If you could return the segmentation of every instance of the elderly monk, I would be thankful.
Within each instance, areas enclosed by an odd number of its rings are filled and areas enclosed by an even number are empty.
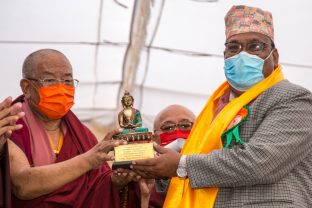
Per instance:
[[[23,63],[23,78],[19,83],[24,94],[15,100],[22,103],[22,109],[26,114],[24,118],[18,120],[18,124],[23,124],[23,129],[13,132],[9,145],[11,176],[13,196],[13,207],[100,207],[106,208],[119,207],[118,189],[133,179],[129,173],[126,177],[113,174],[106,161],[112,159],[107,153],[120,142],[104,141],[98,143],[95,137],[88,128],[84,126],[70,109],[74,103],[74,93],[78,81],[74,79],[71,65],[67,58],[60,52],[52,49],[43,49],[30,54]],[[109,140],[116,131],[108,134],[105,139]]]
[[[227,80],[212,94],[203,110],[198,117],[186,142],[180,154],[155,145],[155,149],[162,154],[158,158],[133,162],[133,169],[141,171],[144,177],[154,177],[158,178],[176,176],[172,178],[165,202],[164,207],[285,207],[312,207],[312,96],[311,92],[284,79],[279,61],[279,55],[274,43],[274,31],[271,13],[258,8],[242,6],[232,6],[225,17],[226,37],[224,55],[224,72]]]
[[[0,208],[11,208],[11,194],[10,181],[9,166],[9,162],[8,149],[7,140],[10,136],[14,130],[22,129],[22,124],[16,124],[16,121],[24,116],[24,112],[21,111],[21,103],[16,103],[12,106],[12,98],[8,96],[4,101],[0,103]]]

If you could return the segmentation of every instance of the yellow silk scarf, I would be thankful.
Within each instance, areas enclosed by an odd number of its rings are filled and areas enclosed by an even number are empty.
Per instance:
[[[195,154],[207,154],[216,149],[221,149],[222,145],[221,136],[229,124],[244,105],[249,103],[267,89],[285,78],[283,78],[280,64],[269,77],[258,83],[238,97],[234,99],[226,105],[214,119],[212,118],[217,107],[219,98],[228,90],[229,86],[227,82],[225,82],[212,94],[204,108],[198,117],[188,138],[182,150],[182,155]],[[199,207],[212,208],[214,204],[218,191],[218,188],[209,188],[191,189],[189,178],[183,179],[176,177],[172,177],[169,188],[163,208],[177,208],[175,207],[195,208]]]

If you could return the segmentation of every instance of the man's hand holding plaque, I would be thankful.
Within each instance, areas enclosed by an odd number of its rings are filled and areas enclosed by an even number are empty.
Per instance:
[[[128,145],[121,145],[114,148],[115,156],[115,161],[112,166],[112,169],[122,168],[125,169],[130,169],[130,164],[131,166],[133,160],[146,159],[150,158],[154,158],[154,152],[152,140],[152,132],[148,132],[147,128],[142,127],[142,120],[140,112],[137,109],[133,108],[133,104],[134,100],[130,93],[126,91],[123,96],[121,101],[123,109],[118,115],[119,125],[123,128],[122,132],[113,136],[113,139],[119,140],[123,140],[127,141]]]

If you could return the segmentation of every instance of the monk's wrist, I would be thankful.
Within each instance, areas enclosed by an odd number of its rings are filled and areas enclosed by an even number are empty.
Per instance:
[[[148,208],[149,204],[150,196],[146,197],[147,196],[142,196],[141,194],[141,208]]]
[[[79,158],[80,156],[80,160],[81,166],[84,167],[82,168],[86,170],[86,172],[93,169],[93,164],[91,159],[89,155],[85,153],[78,156]]]

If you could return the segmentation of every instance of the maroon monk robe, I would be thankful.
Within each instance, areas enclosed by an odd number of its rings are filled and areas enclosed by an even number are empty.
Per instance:
[[[90,171],[73,181],[65,185],[52,193],[42,196],[32,200],[21,200],[12,195],[12,206],[15,207],[31,208],[35,207],[42,208],[46,208],[50,207],[57,208],[66,207],[83,208],[87,207],[106,208],[110,208],[119,207],[119,198],[117,190],[114,187],[111,181],[112,170],[111,170],[106,162],[100,168]],[[55,163],[67,160],[85,152],[92,148],[97,142],[95,137],[79,120],[71,111],[61,120],[66,124],[67,130],[62,148]],[[12,134],[12,141],[20,147],[27,157],[30,164],[33,164],[32,159],[29,134],[29,131],[26,125],[21,118],[17,123],[23,124],[23,129],[16,131]],[[19,97],[15,102],[23,102],[23,97]]]
[[[11,208],[11,194],[10,183],[9,164],[8,146],[7,142],[6,142],[3,147],[3,150],[0,156],[0,208]]]

